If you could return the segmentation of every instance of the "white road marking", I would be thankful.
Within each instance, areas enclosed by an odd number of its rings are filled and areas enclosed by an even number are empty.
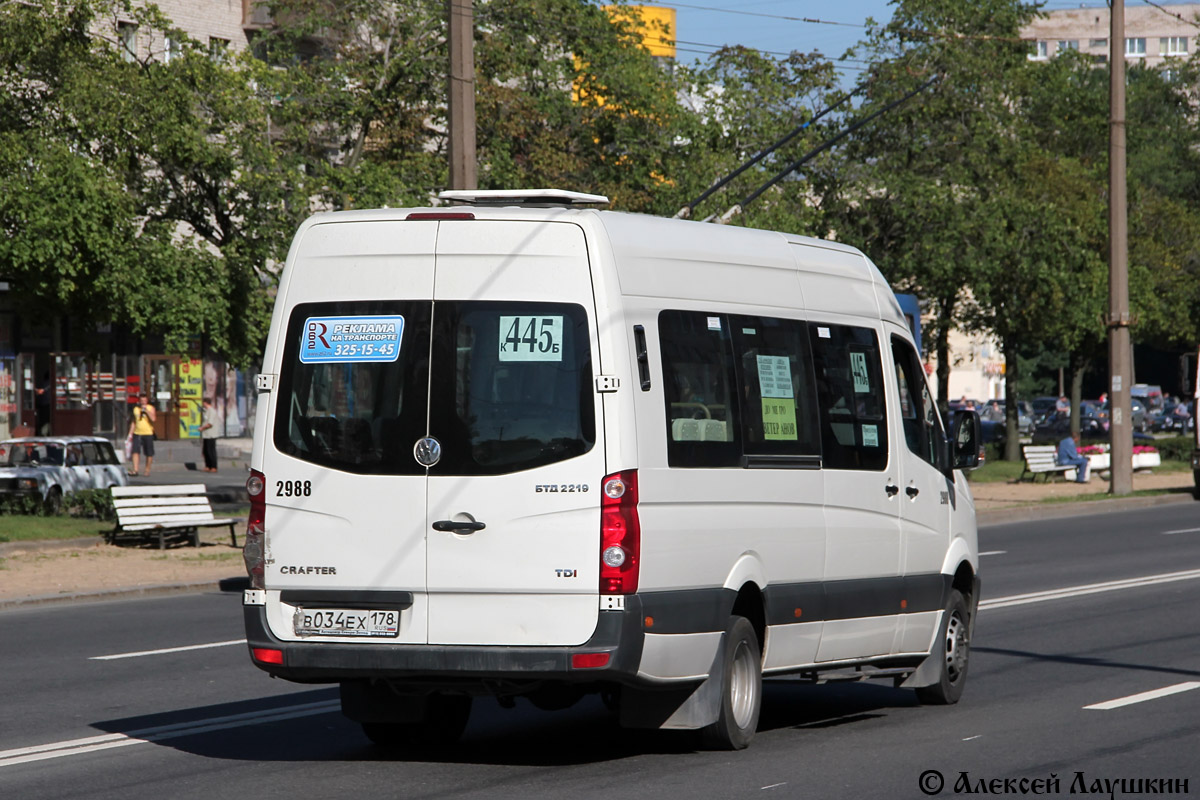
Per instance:
[[[1154,690],[1083,707],[1086,710],[1109,710],[1164,697],[1200,688],[1200,682],[1186,682]]]
[[[1200,532],[1200,528],[1193,528],[1189,529],[1174,530],[1163,532],[1163,535],[1173,535],[1189,533],[1195,533]]]
[[[112,660],[165,654],[246,644],[246,639],[224,641],[171,648],[90,657],[89,660]]]
[[[1200,570],[1190,570],[1181,572],[1171,573],[1056,589],[985,600],[979,603],[979,609],[1001,608],[1088,595],[1106,592],[1200,578]]]
[[[340,701],[331,700],[180,723],[121,733],[116,733],[64,741],[4,751],[0,751],[0,768],[31,762],[85,754],[107,749],[160,741],[227,729],[274,722],[334,712],[340,709]]]
[[[779,783],[761,787],[761,790],[766,790],[780,787],[786,785],[786,781],[781,783]]]
[[[962,741],[970,741],[981,738],[983,736],[981,735],[977,735],[969,737],[963,739]]]
[[[994,551],[990,551],[980,552],[979,556],[983,556],[1000,555],[1005,554],[1009,551],[999,550]]]

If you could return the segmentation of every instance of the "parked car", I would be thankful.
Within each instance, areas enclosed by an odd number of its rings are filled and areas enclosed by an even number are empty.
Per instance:
[[[25,437],[0,441],[0,498],[30,496],[38,498],[50,511],[57,511],[66,495],[84,489],[101,489],[128,485],[128,476],[111,443],[102,437],[86,436],[67,436],[63,437]]]
[[[1131,396],[1139,400],[1151,411],[1161,410],[1164,405],[1165,399],[1160,386],[1144,384],[1134,384],[1130,390]]]
[[[1173,432],[1181,434],[1192,428],[1193,417],[1191,404],[1179,400],[1166,403],[1161,410],[1153,415],[1152,422],[1152,429],[1157,432]]]
[[[1105,443],[1110,441],[1107,414],[1101,414],[1102,409],[1095,403],[1084,401],[1081,405],[1080,436],[1082,443]],[[1070,433],[1070,413],[1052,412],[1035,430],[1032,439],[1033,444],[1057,444]],[[1155,440],[1149,434],[1134,430],[1133,435],[1134,442],[1151,444]]]
[[[1055,411],[1055,408],[1058,398],[1049,396],[1035,398],[1031,403],[1035,425],[1042,422],[1048,414]]]
[[[1153,415],[1147,408],[1143,401],[1135,397],[1131,397],[1131,421],[1132,427],[1135,432],[1141,432],[1145,433],[1151,431]],[[1107,402],[1103,406],[1105,413],[1111,416],[1111,404]]]
[[[984,442],[994,442],[1003,443],[1006,438],[1006,400],[991,400],[984,404],[981,413],[981,428]],[[1028,436],[1033,434],[1036,426],[1034,419],[1032,406],[1029,401],[1019,401],[1018,410],[1018,436]]]

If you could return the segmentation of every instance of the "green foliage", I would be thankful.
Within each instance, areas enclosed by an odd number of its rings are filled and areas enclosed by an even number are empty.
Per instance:
[[[0,6],[0,270],[34,313],[72,316],[84,329],[116,319],[135,334],[160,334],[174,351],[198,333],[231,361],[247,365],[262,351],[277,270],[297,224],[313,210],[426,204],[447,182],[447,20],[444,0],[268,0],[276,24],[256,35],[251,52],[214,60],[153,7],[126,0],[32,0]],[[744,208],[732,223],[841,239],[862,248],[899,290],[918,293],[933,316],[925,339],[939,355],[942,397],[950,374],[947,334],[953,328],[990,333],[1001,340],[1014,377],[1010,391],[1036,390],[1038,375],[1018,357],[1059,359],[1076,372],[1103,353],[1106,302],[1108,74],[1076,53],[1032,63],[1018,31],[1036,16],[1035,4],[1011,0],[898,0],[891,23],[872,28],[855,53],[869,63],[857,101],[818,121],[694,210],[694,219],[719,215],[813,148],[933,78],[931,87],[846,138]],[[826,57],[796,52],[778,58],[741,47],[724,48],[702,64],[662,69],[642,46],[632,25],[594,0],[511,0],[474,5],[478,181],[482,188],[555,186],[607,194],[617,209],[669,215],[844,94]],[[1187,61],[1166,72],[1135,68],[1128,72],[1131,300],[1137,341],[1189,348],[1200,341],[1200,141],[1193,95],[1200,69]],[[115,42],[116,16],[136,20],[143,35],[182,43],[182,57],[126,61]]]
[[[1158,451],[1163,461],[1171,461],[1184,462],[1190,465],[1191,456],[1196,446],[1194,438],[1187,436],[1174,436],[1155,439],[1154,446]]]
[[[72,517],[115,522],[117,517],[110,490],[90,489],[77,491],[64,497],[63,511]]]

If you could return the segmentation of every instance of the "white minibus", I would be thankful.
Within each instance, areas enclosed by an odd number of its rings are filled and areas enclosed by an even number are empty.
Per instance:
[[[887,677],[931,703],[956,703],[963,689],[979,588],[975,506],[961,469],[979,465],[979,421],[973,412],[960,413],[948,431],[927,387],[922,360],[890,287],[863,253],[843,244],[781,233],[599,210],[603,197],[555,190],[447,192],[445,206],[319,213],[299,227],[283,270],[263,362],[251,468],[245,619],[251,658],[269,674],[296,682],[339,684],[343,712],[381,746],[452,742],[464,732],[473,699],[526,697],[539,708],[566,708],[588,693],[598,693],[628,727],[698,729],[711,748],[744,748],[756,733],[764,675],[814,680]]]

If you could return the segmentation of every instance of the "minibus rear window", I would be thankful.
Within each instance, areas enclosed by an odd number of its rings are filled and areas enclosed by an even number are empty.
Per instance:
[[[301,304],[294,307],[288,326],[273,437],[278,450],[312,463],[354,473],[404,475],[425,473],[412,456],[413,444],[425,434],[428,363],[430,302],[369,301]]]
[[[442,443],[441,459],[429,472],[438,475],[482,475],[512,473],[565,460],[590,451],[596,440],[596,401],[587,314],[581,305],[563,303],[438,301],[434,306],[433,369],[431,388],[430,434]]]

